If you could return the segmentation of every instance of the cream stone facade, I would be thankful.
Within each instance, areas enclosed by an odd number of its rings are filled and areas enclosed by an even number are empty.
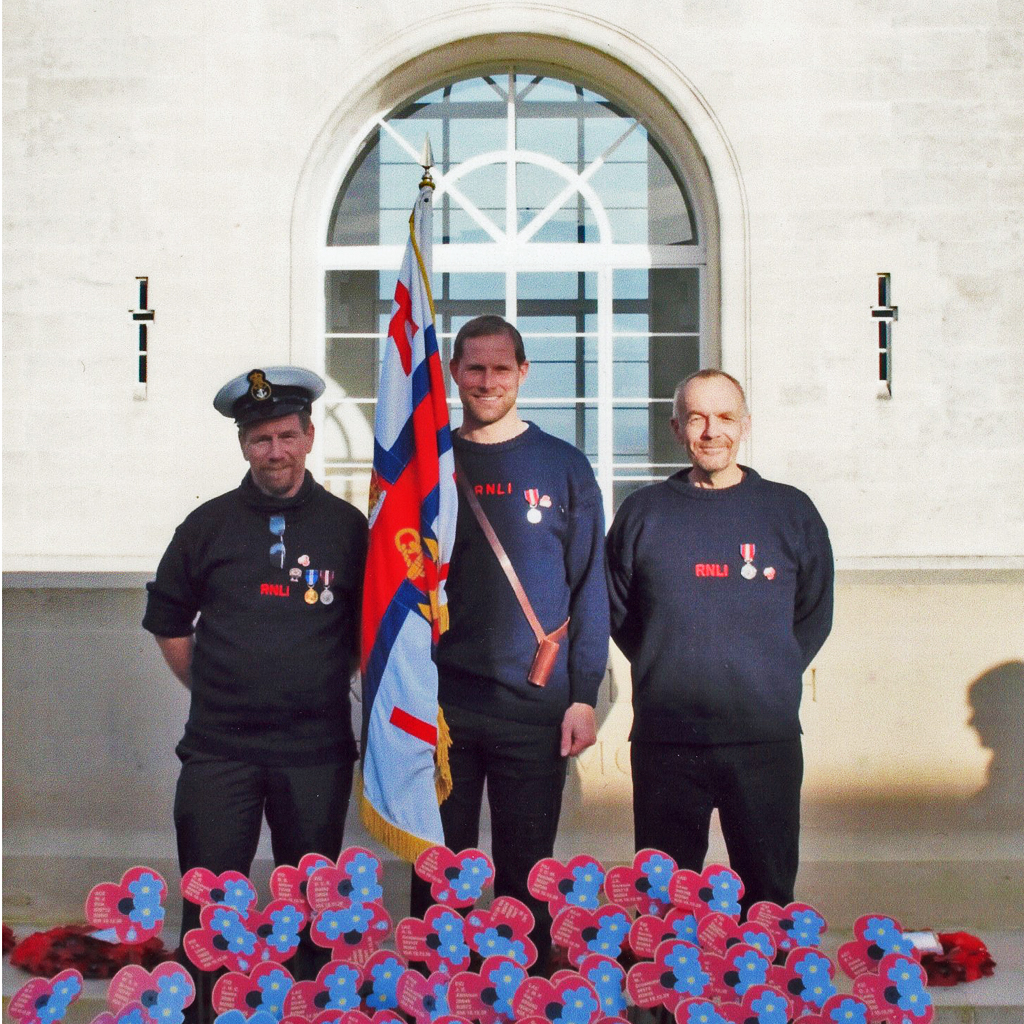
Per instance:
[[[4,6],[4,752],[5,908],[54,905],[38,870],[41,857],[66,858],[81,889],[96,858],[172,858],[173,753],[187,702],[140,628],[143,588],[175,526],[194,505],[234,485],[244,470],[231,429],[210,405],[216,387],[247,367],[289,362],[324,369],[324,241],[333,202],[367,135],[394,108],[444,83],[509,64],[584,84],[628,108],[688,174],[708,227],[710,352],[748,387],[755,426],[745,459],[765,475],[806,489],[828,522],[840,570],[835,632],[806,677],[806,874],[829,893],[866,864],[945,865],[959,878],[990,864],[998,899],[1020,925],[1024,743],[1000,724],[1024,712],[1024,284],[1024,2],[1013,0],[692,2],[656,0],[412,4],[402,0],[237,0],[191,5],[103,0],[91,6],[19,0]],[[622,859],[630,854],[628,666],[613,651],[598,746],[580,759],[564,817],[562,846]],[[890,273],[893,304],[892,398],[878,397],[877,274]],[[137,276],[149,278],[148,380],[138,383]]]

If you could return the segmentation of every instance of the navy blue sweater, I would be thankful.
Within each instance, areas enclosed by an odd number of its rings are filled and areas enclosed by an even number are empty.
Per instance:
[[[515,721],[558,724],[572,701],[594,705],[608,657],[608,604],[604,573],[602,498],[588,460],[575,447],[546,433],[531,423],[523,433],[506,442],[482,445],[453,436],[456,457],[513,564],[543,629],[550,634],[570,616],[570,626],[547,686],[538,689],[526,680],[538,644],[510,585],[463,495],[459,494],[458,522],[447,585],[450,628],[441,638],[438,653],[440,703]],[[536,512],[529,518],[531,496],[537,504]]]
[[[765,480],[745,466],[743,482],[727,489],[700,489],[687,483],[686,471],[629,495],[617,514],[608,537],[608,567],[613,637],[632,665],[634,719],[631,739],[650,742],[729,743],[788,739],[798,737],[802,674],[830,632],[833,606],[833,560],[826,527],[807,495],[793,487]],[[757,574],[745,578],[741,545],[754,545],[745,552]]]
[[[359,612],[367,542],[366,518],[350,504],[330,494],[307,473],[299,493],[285,500],[266,496],[255,487],[248,473],[240,487],[200,505],[177,529],[151,583],[143,627],[160,637],[183,637],[195,633],[190,711],[183,743],[189,749],[258,764],[304,765],[349,760],[355,756],[348,697],[349,674],[358,651]],[[321,575],[311,588],[304,576],[308,569],[334,573],[326,589]],[[272,564],[269,548],[279,540],[285,545],[284,566]],[[285,526],[280,538],[270,531],[270,516],[283,518]],[[327,588],[334,600],[320,600]]]

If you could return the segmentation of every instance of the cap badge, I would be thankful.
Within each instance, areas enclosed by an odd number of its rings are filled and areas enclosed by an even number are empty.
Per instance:
[[[249,392],[252,398],[257,401],[262,401],[270,398],[272,392],[270,383],[266,379],[263,370],[254,369],[247,374],[247,379],[250,383],[250,387]]]

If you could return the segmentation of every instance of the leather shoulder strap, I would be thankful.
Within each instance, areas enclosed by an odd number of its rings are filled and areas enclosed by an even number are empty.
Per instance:
[[[509,582],[516,597],[539,643],[545,639],[546,635],[531,605],[519,578],[508,556],[482,508],[472,486],[466,477],[457,458],[455,462],[457,482]]]

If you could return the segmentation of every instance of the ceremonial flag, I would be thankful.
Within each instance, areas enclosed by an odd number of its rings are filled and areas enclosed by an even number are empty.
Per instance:
[[[433,183],[426,173],[410,221],[410,235],[396,287],[379,385],[369,505],[370,534],[362,619],[363,741],[361,817],[371,835],[411,862],[426,848],[444,842],[438,806],[451,787],[446,761],[448,738],[439,715],[436,668],[431,652],[447,626],[445,582],[455,532],[457,497],[445,386],[435,330],[431,292],[432,203]]]

